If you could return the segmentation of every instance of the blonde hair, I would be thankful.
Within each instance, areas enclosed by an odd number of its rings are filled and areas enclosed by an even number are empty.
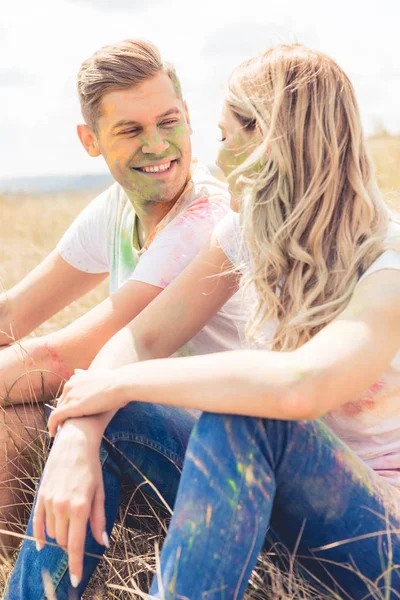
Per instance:
[[[273,320],[278,324],[270,347],[275,350],[289,351],[301,346],[344,310],[350,299],[359,278],[384,249],[389,220],[389,213],[375,184],[372,165],[365,143],[354,90],[348,78],[335,62],[323,54],[297,44],[278,46],[240,65],[230,77],[227,101],[234,114],[246,129],[261,132],[262,141],[248,159],[229,176],[235,179],[240,175],[245,184],[240,203],[242,230],[242,248],[248,249],[251,258],[242,265],[244,290],[254,286],[256,292],[247,329],[250,338],[262,337],[260,330],[267,321]]]
[[[130,88],[139,84],[161,73],[166,73],[172,81],[178,98],[182,101],[182,93],[179,79],[173,66],[162,60],[159,50],[155,45],[146,41],[129,39],[114,44],[102,47],[82,64],[77,79],[77,89],[83,117],[88,126],[95,130],[98,119],[101,114],[101,102],[104,95],[111,91]]]

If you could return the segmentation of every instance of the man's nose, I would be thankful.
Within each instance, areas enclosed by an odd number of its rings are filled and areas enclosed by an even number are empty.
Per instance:
[[[155,135],[147,137],[144,141],[142,145],[142,152],[146,154],[162,154],[169,146],[168,141],[164,140],[159,134],[155,134]]]

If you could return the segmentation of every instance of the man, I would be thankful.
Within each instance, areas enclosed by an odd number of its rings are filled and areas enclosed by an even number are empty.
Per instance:
[[[5,507],[15,504],[15,492],[6,482],[17,477],[22,467],[28,469],[29,461],[21,450],[43,426],[41,411],[32,400],[54,398],[76,368],[87,368],[107,341],[138,315],[186,266],[198,252],[210,235],[214,226],[228,211],[228,195],[225,187],[192,159],[190,139],[191,131],[189,116],[174,69],[162,61],[157,49],[150,43],[129,40],[101,49],[83,64],[78,76],[78,91],[85,124],[78,125],[78,135],[89,156],[103,156],[116,182],[81,213],[51,254],[19,284],[0,298],[0,344],[6,346],[0,352],[0,394],[3,406],[11,402],[14,406],[3,410],[2,447],[6,447],[7,470],[2,457],[0,506]],[[184,354],[233,349],[239,345],[240,314],[239,301],[235,297],[179,352]],[[13,344],[51,316],[102,281],[110,274],[110,297],[66,328],[46,336]],[[111,367],[118,364],[115,348],[103,357]],[[13,516],[3,508],[1,527],[10,526]]]

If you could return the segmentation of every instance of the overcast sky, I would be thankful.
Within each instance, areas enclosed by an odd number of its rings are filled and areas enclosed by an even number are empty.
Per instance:
[[[164,57],[174,63],[179,73],[192,118],[194,130],[193,142],[195,154],[208,164],[214,163],[218,135],[217,124],[223,87],[231,70],[243,60],[277,43],[298,41],[329,54],[341,65],[353,81],[361,108],[364,125],[368,133],[382,125],[392,133],[400,133],[400,0],[244,0],[240,2],[233,0],[13,0],[3,4],[0,14],[0,178],[30,175],[73,174],[106,172],[102,158],[90,159],[81,147],[74,128],[81,119],[75,87],[76,74],[82,62],[102,45],[131,37],[149,39],[159,46]]]

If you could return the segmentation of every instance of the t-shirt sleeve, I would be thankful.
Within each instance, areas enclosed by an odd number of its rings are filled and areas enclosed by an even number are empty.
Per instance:
[[[239,259],[240,237],[240,218],[239,214],[232,211],[229,212],[218,224],[215,229],[214,234],[219,245],[231,262],[235,265],[239,265],[240,261]]]
[[[389,269],[400,270],[400,254],[393,250],[387,250],[380,255],[365,272],[361,277],[357,283],[357,285],[367,277],[373,273],[377,272],[377,271]]]
[[[158,233],[148,249],[142,255],[137,266],[129,279],[151,284],[164,289],[177,277],[199,252],[210,237],[216,225],[227,213],[229,209],[223,200],[203,198],[192,203]]]
[[[112,225],[110,211],[112,188],[110,188],[98,196],[80,213],[67,230],[57,245],[57,251],[64,260],[77,269],[90,273],[101,273],[110,271],[109,245],[110,241],[109,236]]]

